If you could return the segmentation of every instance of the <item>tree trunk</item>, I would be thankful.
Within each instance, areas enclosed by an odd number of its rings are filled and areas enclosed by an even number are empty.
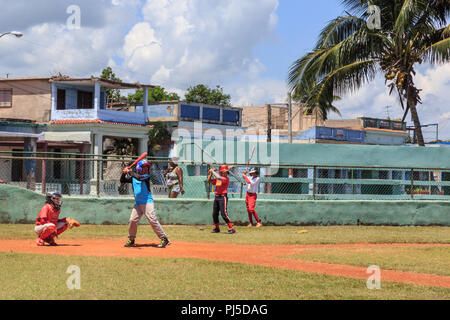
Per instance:
[[[417,110],[417,105],[420,100],[419,94],[419,90],[415,87],[412,79],[412,75],[407,76],[408,85],[406,91],[407,107],[410,111],[412,120],[414,124],[415,130],[415,137],[417,138],[417,142],[419,146],[425,146],[424,138],[423,137],[422,130]]]
[[[412,102],[408,102],[411,115],[414,124],[415,130],[415,134],[417,138],[417,142],[419,146],[425,146],[425,144],[423,136],[420,122],[419,117],[417,112],[416,103]]]

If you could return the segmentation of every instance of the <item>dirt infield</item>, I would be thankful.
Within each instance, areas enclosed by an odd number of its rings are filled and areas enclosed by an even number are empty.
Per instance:
[[[135,248],[123,248],[124,241],[116,239],[60,239],[58,247],[37,247],[34,240],[0,240],[0,252],[25,253],[55,255],[96,256],[121,257],[150,257],[173,258],[194,258],[218,261],[233,262],[307,272],[362,279],[366,279],[370,276],[366,273],[366,268],[344,265],[302,261],[293,259],[283,258],[281,256],[302,254],[306,249],[317,248],[334,248],[339,247],[343,248],[366,247],[450,247],[450,244],[348,244],[326,245],[246,245],[222,243],[207,243],[172,241],[171,245],[164,249],[156,248],[158,241],[154,240],[140,240]],[[441,276],[428,274],[398,271],[394,270],[381,270],[381,278],[385,281],[450,288],[450,276]]]

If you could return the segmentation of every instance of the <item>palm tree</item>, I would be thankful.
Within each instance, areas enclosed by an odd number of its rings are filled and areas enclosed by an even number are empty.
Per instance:
[[[425,62],[433,65],[450,61],[450,25],[446,25],[450,11],[450,0],[372,0],[370,4],[367,0],[341,0],[350,12],[331,21],[321,32],[317,43],[312,51],[293,63],[289,71],[288,82],[291,89],[300,96],[307,94],[306,104],[312,109],[324,101],[331,101],[335,95],[341,96],[354,91],[374,79],[377,73],[383,73],[391,95],[395,91],[405,112],[403,122],[409,112],[414,123],[417,139],[420,146],[425,145],[422,133],[417,107],[421,102],[420,91],[414,83],[415,66]],[[380,9],[380,25],[378,29],[372,29],[368,27],[367,21],[370,16],[369,5],[377,5]]]
[[[336,113],[341,116],[339,109],[333,105],[333,102],[341,100],[340,96],[335,96],[331,95],[322,97],[321,101],[312,103],[310,103],[310,99],[312,91],[311,89],[307,90],[302,86],[302,91],[294,90],[293,100],[299,102],[304,108],[304,115],[314,115],[316,127],[319,119],[326,121],[330,112]]]

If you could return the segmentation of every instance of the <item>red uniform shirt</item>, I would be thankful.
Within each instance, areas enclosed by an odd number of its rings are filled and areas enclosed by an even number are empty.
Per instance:
[[[212,180],[212,184],[215,185],[215,194],[219,194],[217,195],[223,194],[227,194],[227,189],[229,185],[229,178],[227,177],[222,177],[222,180],[218,179],[214,179]]]
[[[56,225],[57,224],[59,220],[60,210],[56,210],[52,205],[47,203],[42,208],[39,213],[39,215],[36,221],[36,225],[42,225],[48,223],[52,223]]]

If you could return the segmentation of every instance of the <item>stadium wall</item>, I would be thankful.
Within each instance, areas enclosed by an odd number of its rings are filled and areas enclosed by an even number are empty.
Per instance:
[[[256,209],[263,223],[267,225],[355,225],[359,223],[369,225],[427,226],[431,225],[450,226],[450,201],[370,201],[346,200],[332,201],[258,200]],[[133,198],[104,197],[100,198],[88,197],[64,197],[61,217],[73,217],[83,224],[127,224],[133,204]],[[45,202],[44,196],[38,193],[12,186],[0,185],[0,223],[34,223],[39,211]],[[198,225],[212,225],[212,200],[186,199],[157,199],[155,203],[157,214],[163,224]],[[229,213],[232,223],[246,225],[248,221],[244,200],[232,199],[229,202]],[[140,223],[149,224],[143,217]]]

